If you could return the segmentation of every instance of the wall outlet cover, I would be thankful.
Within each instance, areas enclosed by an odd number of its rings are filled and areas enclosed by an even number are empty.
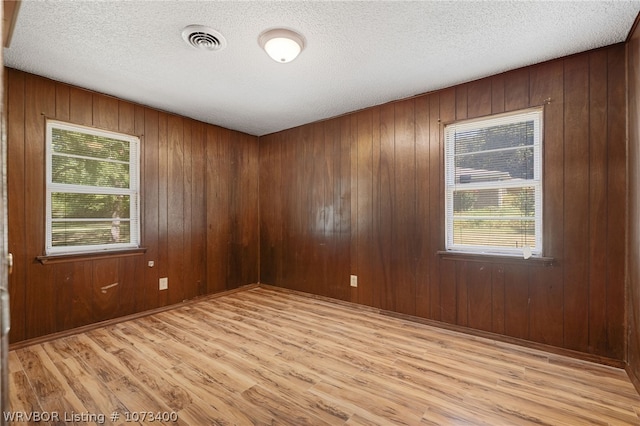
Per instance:
[[[168,288],[168,278],[166,277],[159,279],[159,290],[167,290]]]

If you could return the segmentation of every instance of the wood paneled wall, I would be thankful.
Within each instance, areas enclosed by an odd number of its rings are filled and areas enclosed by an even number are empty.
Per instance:
[[[628,237],[627,241],[628,271],[627,323],[629,328],[628,337],[627,371],[636,388],[640,391],[640,28],[636,27],[627,45],[628,77],[628,106],[629,112],[628,135],[629,201],[628,199],[629,214]]]
[[[619,360],[625,359],[625,304],[626,159],[625,46],[621,44],[483,79],[437,92],[273,134],[257,138],[8,69],[8,129],[9,243],[16,262],[10,281],[12,312],[11,342],[15,342],[169,304],[259,281],[494,333]],[[436,253],[444,248],[442,123],[545,104],[544,130],[544,252],[555,259],[555,265],[498,259],[444,257]],[[45,116],[142,136],[142,206],[144,255],[91,259],[43,265],[35,259],[44,249],[44,129]],[[169,291],[158,291],[158,278],[169,276]],[[349,287],[349,274],[358,274],[358,288]],[[117,282],[104,293],[101,287]]]
[[[261,282],[300,290],[581,352],[617,360],[624,360],[626,160],[625,45],[617,45],[509,72],[407,100],[379,106],[345,116],[273,134],[260,138],[260,220]],[[436,253],[444,249],[443,186],[443,123],[542,105],[548,100],[544,114],[544,255],[555,258],[555,265],[497,259],[444,257]],[[349,274],[358,274],[358,288],[349,287]]]
[[[11,306],[11,343],[179,302],[199,296],[259,281],[258,184],[258,138],[166,113],[14,70],[8,68],[7,99],[9,238],[9,250],[14,254],[15,264],[10,280]],[[45,117],[141,136],[141,234],[146,253],[138,256],[97,258],[43,265],[35,257],[44,254]],[[169,289],[158,291],[159,277],[169,277]],[[155,267],[147,267],[147,261],[155,261]],[[102,286],[119,283],[105,291]]]

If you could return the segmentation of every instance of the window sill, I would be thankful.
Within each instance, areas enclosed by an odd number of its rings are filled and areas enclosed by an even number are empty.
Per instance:
[[[556,264],[555,258],[551,257],[533,256],[528,259],[516,256],[502,255],[496,254],[471,253],[448,251],[438,251],[437,253],[442,259],[449,260],[458,260],[476,262],[483,262],[509,264],[535,264],[545,266],[552,266]]]
[[[96,260],[108,258],[136,256],[146,253],[146,248],[142,247],[142,248],[119,250],[95,252],[52,255],[37,256],[35,260],[39,261],[42,265],[50,264],[70,262],[90,260]]]

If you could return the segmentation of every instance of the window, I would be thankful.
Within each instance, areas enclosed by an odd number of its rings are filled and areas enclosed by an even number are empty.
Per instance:
[[[135,248],[139,246],[139,139],[131,136],[48,120],[46,127],[46,254],[79,253],[115,249]]]
[[[542,256],[542,109],[533,109],[484,119],[459,122],[445,126],[446,250],[453,251],[528,256]]]

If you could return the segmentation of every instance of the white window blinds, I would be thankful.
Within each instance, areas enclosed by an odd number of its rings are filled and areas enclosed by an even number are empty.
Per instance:
[[[533,109],[515,113],[502,115],[489,118],[455,123],[445,127],[446,247],[449,251],[477,252],[528,256],[542,254],[542,109]]]
[[[46,129],[47,155],[46,254],[85,252],[139,247],[139,141],[137,137],[49,120]]]

